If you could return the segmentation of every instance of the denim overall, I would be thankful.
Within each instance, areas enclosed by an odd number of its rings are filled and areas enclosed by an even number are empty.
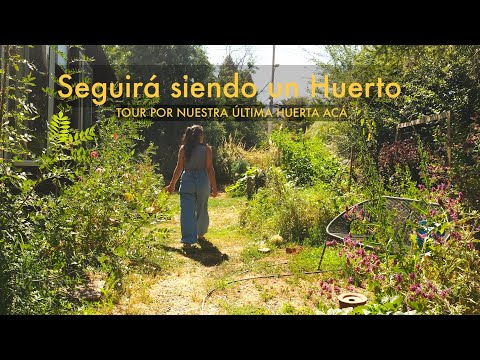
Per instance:
[[[185,163],[185,167],[181,177],[179,190],[180,196],[180,205],[181,209],[180,218],[182,238],[181,243],[192,244],[197,242],[197,235],[202,236],[207,232],[209,224],[208,205],[208,201],[211,187],[207,171],[205,167],[205,162],[206,150],[198,148],[199,151],[195,148],[190,161]],[[206,145],[197,145],[197,147]]]

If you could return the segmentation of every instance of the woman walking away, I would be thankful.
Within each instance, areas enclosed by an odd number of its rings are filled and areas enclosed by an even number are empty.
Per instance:
[[[194,125],[187,128],[183,137],[183,145],[179,148],[177,164],[170,183],[165,189],[170,193],[174,192],[176,184],[181,175],[179,191],[180,195],[180,205],[181,211],[180,218],[183,248],[188,250],[199,240],[204,240],[204,236],[208,229],[209,224],[208,205],[208,200],[211,190],[211,196],[215,198],[218,194],[212,159],[212,151],[211,147],[203,143],[204,139],[203,127],[199,125]]]

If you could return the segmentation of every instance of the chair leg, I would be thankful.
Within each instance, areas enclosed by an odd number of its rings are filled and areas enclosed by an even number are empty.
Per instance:
[[[317,269],[317,271],[319,271],[321,267],[326,249],[327,239],[326,241],[325,239],[324,244],[322,252],[319,263]]]

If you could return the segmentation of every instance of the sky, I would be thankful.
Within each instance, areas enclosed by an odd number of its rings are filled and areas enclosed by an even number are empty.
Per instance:
[[[325,61],[326,56],[322,46],[316,45],[276,45],[275,50],[275,64],[279,64],[275,69],[275,84],[291,82],[296,82],[298,85],[299,96],[309,96],[310,94],[308,85],[311,80],[311,75],[317,71],[313,57]],[[220,65],[223,61],[226,55],[230,52],[233,58],[240,57],[248,50],[251,54],[254,63],[258,68],[253,76],[254,82],[258,90],[258,99],[263,102],[267,102],[269,96],[268,89],[263,89],[271,80],[273,45],[205,45],[205,49],[210,62],[215,65]],[[281,96],[275,99],[275,104],[286,97],[285,96]]]
[[[272,55],[273,45],[205,45],[205,46],[210,62],[216,65],[220,65],[229,51],[232,51],[234,56],[237,53],[243,53],[246,46],[251,51],[254,57],[256,65],[272,65]],[[276,45],[275,54],[275,63],[282,65],[313,65],[314,63],[311,59],[313,54],[324,56],[324,52],[321,45]]]

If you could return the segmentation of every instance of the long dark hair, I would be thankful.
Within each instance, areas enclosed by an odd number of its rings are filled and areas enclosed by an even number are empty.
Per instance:
[[[185,153],[185,160],[189,160],[192,154],[193,150],[196,145],[200,143],[200,138],[203,133],[203,127],[200,125],[192,125],[194,126],[187,127],[187,128],[183,136],[183,142]]]

